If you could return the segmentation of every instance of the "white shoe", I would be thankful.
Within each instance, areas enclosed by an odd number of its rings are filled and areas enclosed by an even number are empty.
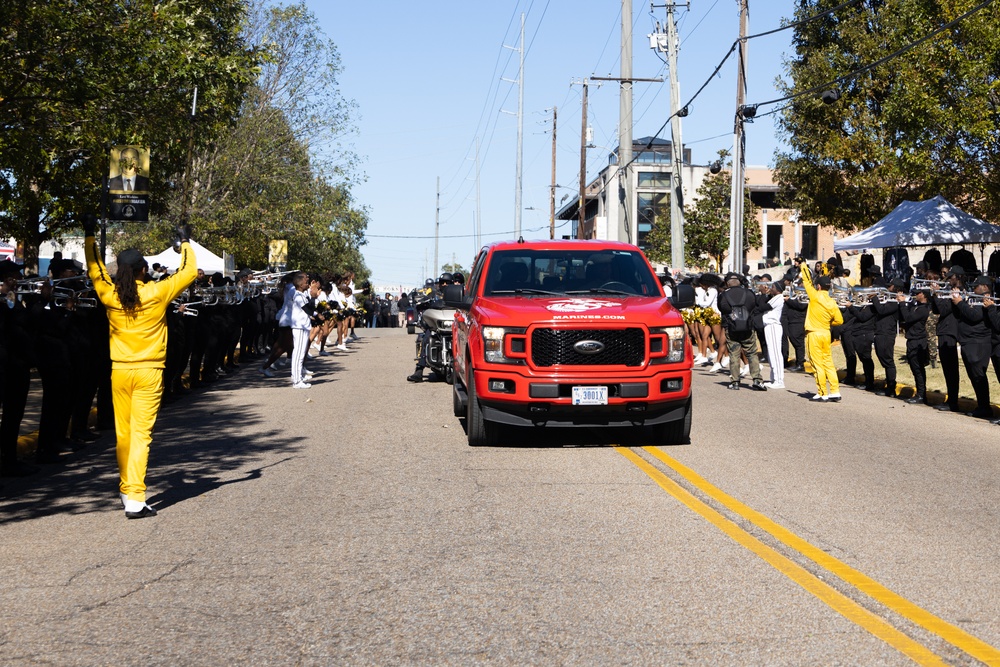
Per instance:
[[[728,356],[722,358],[721,362],[718,362],[723,366],[727,368],[728,368],[730,359]]]
[[[826,396],[826,399],[831,402],[840,402],[842,398],[841,394],[839,392],[835,393],[832,393]]]
[[[311,388],[312,384],[302,381],[299,382],[294,384],[291,386],[295,389],[306,389]]]
[[[714,362],[718,357],[717,351],[713,351],[709,353],[708,358],[709,360]]]
[[[717,362],[711,366],[710,372],[718,372],[722,370],[723,368],[721,364]]]
[[[342,351],[347,352],[348,348],[345,343],[344,345],[343,343],[335,347]]]
[[[270,367],[264,367],[259,370],[260,373],[266,377],[272,378],[276,376]]]
[[[310,379],[314,376],[314,372],[310,370],[303,370],[302,376],[306,379]]]
[[[785,387],[784,383],[765,382],[764,385],[769,389],[784,389]]]
[[[741,367],[740,372],[740,376],[743,377],[749,374],[749,367],[745,365]]]
[[[119,495],[122,507],[122,509],[124,509],[126,505],[127,499],[128,501],[127,494],[123,493],[120,492]]]
[[[694,364],[699,365],[709,360],[704,356],[699,353],[694,357],[693,362]]]
[[[828,399],[828,397],[824,395],[821,395],[817,393],[810,398],[811,401],[822,402],[826,402]]]

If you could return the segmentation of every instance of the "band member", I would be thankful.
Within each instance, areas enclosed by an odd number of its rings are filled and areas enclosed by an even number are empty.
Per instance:
[[[816,375],[817,393],[811,400],[837,402],[841,400],[838,375],[832,359],[831,348],[831,326],[843,324],[843,320],[839,308],[827,292],[831,284],[830,276],[821,276],[817,278],[818,289],[814,286],[807,266],[803,263],[800,268],[803,283],[809,297],[809,302],[805,320],[806,342],[810,360]],[[829,393],[826,387],[829,382]]]
[[[21,275],[22,266],[9,260],[2,260],[0,264],[0,362],[0,397],[2,401],[2,418],[0,422],[0,476],[21,477],[37,472],[38,468],[21,463],[17,458],[17,441],[26,406],[30,386],[31,368],[35,366],[34,347],[28,333],[27,310],[17,296],[17,283]]]
[[[844,385],[853,386],[857,384],[857,377],[856,373],[858,357],[854,341],[854,329],[856,320],[849,306],[842,306],[840,309],[844,322],[839,328],[839,334],[841,345],[845,358],[845,376]]]
[[[954,313],[953,302],[949,296],[936,296],[932,301],[932,311],[938,314],[937,332],[938,342],[938,356],[945,380],[947,396],[946,401],[936,408],[940,410],[957,412],[959,408],[959,393],[958,326]],[[946,274],[947,286],[952,290],[961,290],[964,283],[965,273],[963,267],[955,267]]]
[[[787,345],[783,344],[783,353],[788,361],[785,366],[792,372],[803,372],[806,355],[805,336],[805,323],[808,304],[802,302],[797,299],[789,297],[785,301],[785,306],[783,310],[783,331],[787,340]],[[784,280],[787,287],[792,287],[795,274],[789,271]],[[789,358],[794,351],[794,362]],[[800,265],[805,265],[800,260]]]
[[[110,327],[113,396],[117,439],[117,457],[120,475],[120,494],[128,520],[155,516],[156,511],[146,503],[145,477],[152,431],[161,402],[167,342],[166,314],[172,300],[176,299],[196,278],[195,256],[190,244],[190,226],[182,225],[178,228],[181,244],[181,257],[178,270],[171,277],[155,282],[145,282],[149,265],[138,250],[128,249],[118,254],[116,278],[113,282],[99,254],[95,238],[96,218],[88,215],[85,219],[85,249],[89,276],[99,299],[106,306]]]
[[[905,286],[905,282],[898,278],[892,280],[888,288],[890,293],[890,299],[884,302],[878,298],[873,300],[872,308],[875,314],[874,337],[874,346],[877,357],[885,372],[885,386],[883,390],[876,392],[877,396],[896,397],[896,369],[894,355],[895,342],[899,317],[899,305],[895,298],[895,294],[901,292]],[[880,278],[875,281],[874,286],[879,287],[884,286],[884,281]]]
[[[992,296],[984,296],[983,301],[984,312],[991,331],[991,359],[993,367],[999,381],[1000,379],[1000,309],[996,308],[996,303]],[[1000,424],[1000,418],[991,420],[992,424]]]
[[[977,407],[971,414],[975,418],[993,419],[988,378],[986,373],[990,362],[991,342],[991,333],[985,317],[984,308],[980,305],[974,306],[957,290],[952,290],[951,301],[958,326],[958,341],[961,347],[961,356],[977,399]],[[986,276],[980,276],[973,284],[973,292],[978,295],[990,295],[993,282]]]
[[[860,361],[865,378],[863,389],[869,391],[875,391],[874,376],[874,364],[872,356],[874,337],[875,313],[870,305],[858,305],[853,304],[846,309],[852,320],[851,331],[851,340],[854,351]]]
[[[905,333],[906,345],[906,359],[914,379],[916,394],[905,401],[911,404],[926,403],[926,367],[929,362],[929,343],[926,330],[926,322],[930,313],[930,290],[920,290],[915,293],[911,301],[907,302],[905,297],[901,292],[896,296],[899,307],[900,316]]]

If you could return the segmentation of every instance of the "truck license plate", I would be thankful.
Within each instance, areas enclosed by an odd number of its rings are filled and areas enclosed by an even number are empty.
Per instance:
[[[572,389],[572,405],[608,405],[608,390],[607,386],[574,386]]]

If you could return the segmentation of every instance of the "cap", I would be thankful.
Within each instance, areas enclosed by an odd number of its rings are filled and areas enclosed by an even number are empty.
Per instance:
[[[993,281],[989,276],[985,275],[979,275],[972,284],[972,286],[984,285],[989,287],[993,287]]]
[[[957,277],[964,277],[966,272],[962,266],[956,266],[958,265],[952,267],[948,273],[946,274],[946,278]]]
[[[237,274],[237,278],[241,278],[246,277],[252,275],[252,270],[248,268],[245,268],[240,270]]]
[[[741,276],[738,274],[734,272],[730,272],[725,275],[724,281],[727,282],[734,279],[737,280],[741,280]]]
[[[141,253],[135,249],[131,248],[123,251],[117,256],[117,262],[119,266],[124,264],[130,266],[136,270],[140,269],[145,266],[147,266],[147,262]]]
[[[868,268],[868,274],[873,276],[876,275],[881,275],[881,267],[877,265],[873,265]]]
[[[831,278],[825,275],[823,276],[819,276],[816,281],[817,286],[823,289],[829,289],[832,283]]]
[[[928,269],[928,264],[924,261],[920,261],[915,264],[915,268],[918,270],[924,270]]]
[[[890,281],[890,286],[895,287],[900,290],[905,288],[906,284],[902,279],[896,278]]]
[[[23,269],[23,264],[18,264],[9,259],[0,260],[0,277],[4,277],[15,274],[20,274]]]

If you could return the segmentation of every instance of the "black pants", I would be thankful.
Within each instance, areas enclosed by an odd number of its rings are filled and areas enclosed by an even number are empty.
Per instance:
[[[3,408],[0,423],[0,462],[5,466],[12,466],[17,460],[17,443],[21,424],[24,414],[30,386],[30,368],[26,365],[8,362],[3,372],[2,389]]]
[[[804,321],[792,320],[788,320],[787,334],[790,350],[794,349],[795,360],[794,365],[799,366],[803,365],[805,360],[805,336]]]
[[[855,353],[860,361],[865,378],[865,388],[870,391],[874,389],[874,363],[872,357],[872,348],[874,340],[874,334],[868,330],[863,332],[856,332],[852,334],[852,342],[854,347]]]
[[[886,393],[891,396],[895,394],[896,378],[896,369],[894,357],[894,351],[895,335],[874,335],[874,347],[876,355],[885,372],[886,382]]]
[[[929,363],[930,356],[928,342],[925,338],[918,340],[907,340],[906,347],[906,359],[909,367],[913,375],[916,388],[916,397],[920,398],[924,398],[926,394],[926,367]]]
[[[856,375],[857,361],[858,359],[852,331],[842,331],[840,340],[846,361],[846,372],[844,384],[852,385],[857,383]]]
[[[961,353],[967,374],[975,392],[977,401],[977,412],[984,414],[992,412],[987,372],[990,360],[991,345],[989,340],[962,343]]]
[[[946,384],[947,399],[947,403],[953,410],[957,410],[958,406],[959,388],[960,381],[959,374],[959,366],[957,345],[954,340],[946,341],[939,338],[938,353],[939,359]]]

